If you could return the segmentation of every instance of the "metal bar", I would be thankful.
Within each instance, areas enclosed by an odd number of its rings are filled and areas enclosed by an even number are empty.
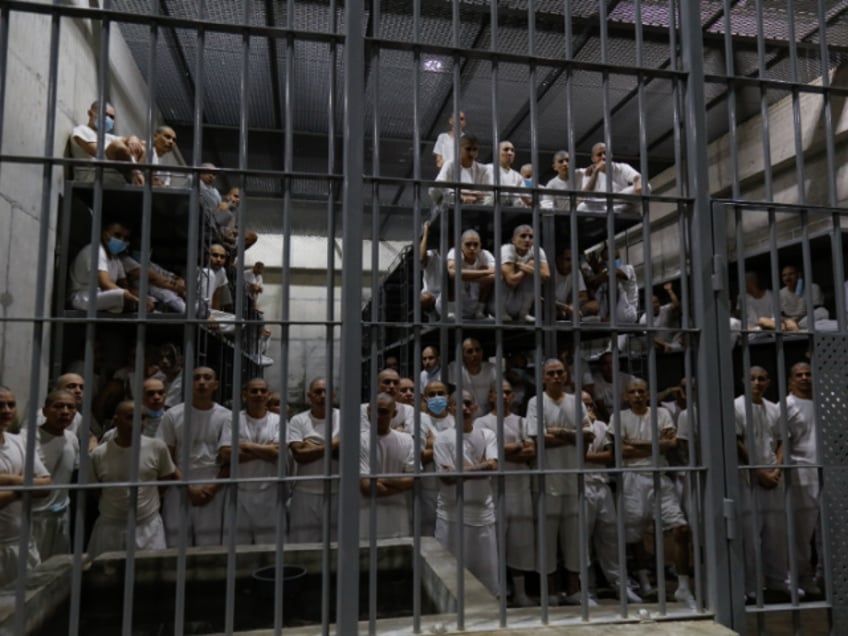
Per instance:
[[[345,97],[344,130],[345,139],[343,163],[345,175],[343,201],[343,219],[344,251],[342,261],[342,306],[357,306],[362,286],[362,201],[363,189],[360,176],[363,172],[363,149],[364,143],[362,127],[364,99],[358,86],[365,70],[362,34],[362,18],[363,8],[361,0],[345,2],[345,72],[343,93]],[[337,573],[337,623],[341,631],[355,632],[358,618],[359,562],[349,556],[358,554],[359,532],[358,516],[359,498],[358,484],[359,460],[359,431],[341,427],[339,461],[340,466],[338,556]],[[361,380],[360,368],[362,333],[357,318],[350,317],[341,324],[341,376],[347,380],[341,388],[341,404],[340,421],[357,421]]]

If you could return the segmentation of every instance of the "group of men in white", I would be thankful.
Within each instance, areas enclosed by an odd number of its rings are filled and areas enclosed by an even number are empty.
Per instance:
[[[646,381],[628,375],[619,411],[621,439],[616,439],[616,427],[601,420],[591,393],[569,394],[569,369],[560,359],[543,363],[543,391],[529,401],[524,419],[513,412],[511,383],[490,382],[485,394],[453,371],[451,382],[464,385],[460,393],[442,379],[431,379],[420,389],[421,405],[400,402],[400,375],[391,368],[378,373],[375,401],[363,404],[360,411],[361,538],[433,536],[455,555],[462,551],[465,566],[492,594],[506,594],[506,582],[499,580],[494,472],[504,471],[505,553],[513,604],[530,605],[524,581],[529,571],[548,576],[549,604],[593,604],[594,581],[579,578],[581,560],[597,563],[612,588],[634,603],[655,594],[644,540],[652,525],[671,533],[677,582],[673,599],[695,608],[689,577],[690,524],[698,523],[697,508],[685,495],[687,476],[674,476],[665,455],[696,441],[697,419],[687,403],[685,380],[678,387],[676,400],[652,409]],[[323,378],[313,379],[306,392],[309,408],[287,421],[269,409],[269,386],[261,377],[246,382],[242,392],[243,410],[236,415],[213,400],[219,384],[214,369],[199,367],[193,371],[191,402],[164,409],[165,386],[159,379],[146,379],[140,403],[120,402],[111,428],[97,446],[89,443],[81,415],[82,378],[71,373],[61,377],[47,396],[37,422],[16,436],[6,430],[17,414],[14,392],[0,387],[0,558],[3,584],[16,579],[24,490],[5,488],[32,484],[28,567],[70,549],[69,489],[80,466],[81,452],[89,451],[89,479],[99,483],[99,514],[88,543],[89,556],[128,548],[152,550],[181,545],[223,545],[233,531],[239,544],[274,544],[282,537],[289,542],[335,541],[340,417]],[[794,551],[799,595],[820,593],[811,548],[817,525],[819,498],[815,421],[810,365],[804,362],[792,366],[784,424],[778,406],[765,399],[769,376],[761,367],[751,367],[750,389],[735,401],[746,562],[746,591],[752,600],[788,591],[788,555]],[[617,510],[607,467],[614,464],[615,447],[619,445],[625,470],[618,483],[624,505]],[[618,555],[618,523],[636,566],[634,585]],[[784,487],[789,489],[795,544],[787,546]],[[24,476],[29,434],[35,434],[31,475]],[[299,479],[283,483],[285,506],[278,509],[278,476],[294,475]],[[412,493],[418,479],[419,516],[412,515]],[[544,541],[545,563],[539,563],[537,538]],[[128,518],[134,504],[134,536],[128,536]],[[181,486],[166,488],[160,500],[160,488],[175,479]],[[139,487],[109,486],[137,480]],[[582,494],[577,472],[583,465]],[[279,448],[283,425],[286,449]],[[654,518],[657,497],[661,516]]]

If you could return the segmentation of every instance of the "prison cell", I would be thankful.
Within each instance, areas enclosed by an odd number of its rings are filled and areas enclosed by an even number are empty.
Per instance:
[[[846,307],[843,185],[846,3],[817,1],[421,2],[103,0],[99,3],[15,1],[0,7],[0,193],[4,240],[0,383],[16,393],[25,454],[21,483],[10,483],[21,528],[4,542],[18,575],[0,590],[2,631],[10,633],[235,633],[252,629],[350,634],[526,628],[652,618],[713,621],[742,633],[837,633],[846,608],[841,534]],[[188,522],[193,505],[189,489],[208,482],[190,472],[154,484],[175,492],[169,551],[126,548],[91,560],[86,548],[99,492],[127,488],[126,533],[132,538],[140,527],[142,409],[135,408],[126,478],[100,484],[86,446],[113,418],[106,374],[124,367],[129,392],[140,402],[151,349],[168,351],[167,385],[190,405],[194,368],[213,367],[233,431],[221,446],[240,448],[244,382],[260,376],[283,396],[275,459],[220,460],[223,514],[218,548],[193,548]],[[522,381],[538,397],[526,417],[546,428],[546,361],[569,349],[570,393],[605,381],[612,460],[602,467],[584,458],[592,439],[582,425],[570,429],[568,466],[557,458],[557,442],[535,430],[536,460],[507,470],[505,395],[494,396],[496,467],[485,481],[464,460],[463,404],[477,377],[462,371],[467,339],[482,348],[498,388],[511,370],[504,361],[515,352],[530,359]],[[78,478],[70,486],[69,557],[28,561],[38,511],[38,413],[55,378],[71,370],[84,377]],[[424,346],[437,347],[456,399],[455,429],[439,438],[454,462],[427,469],[429,413],[415,407],[407,422],[415,458],[408,472],[378,471],[379,375],[391,356],[415,382],[414,404],[425,398],[418,377]],[[88,268],[76,289],[96,298],[102,233],[115,220],[139,238],[137,306],[114,313],[69,305],[75,258],[81,251]],[[228,264],[231,311],[211,316],[201,275],[215,234],[215,207],[204,207],[209,178],[242,194]],[[662,496],[652,496],[638,550],[651,558],[635,566],[626,538],[627,483],[638,482],[658,493],[671,483],[688,522],[687,571],[671,570]],[[534,607],[516,607],[514,571],[508,565],[508,481],[525,475],[530,485],[534,570],[525,575]],[[321,471],[307,473],[288,457],[293,431],[284,408],[303,411],[313,378],[327,380]],[[593,546],[591,486],[600,474],[613,483],[614,556],[623,575],[595,602],[598,550]],[[476,568],[463,521],[481,483],[490,483],[495,554],[490,587]],[[764,463],[738,454],[756,435],[751,373],[765,369],[782,453]],[[379,480],[405,481],[410,530],[400,539],[376,538]],[[463,281],[463,235],[471,228],[490,255],[490,303],[471,306]],[[662,403],[685,378],[689,442],[671,467],[665,460]],[[563,291],[578,305],[580,272],[591,276],[607,319],[557,312],[558,257],[568,247],[571,276]],[[525,225],[533,235],[524,301],[516,313],[507,274],[513,230]],[[154,311],[145,304],[157,262],[185,281],[184,312]],[[646,379],[648,439],[637,465],[626,430],[633,412],[624,396],[632,378]],[[319,526],[307,544],[290,540],[292,494],[317,484]],[[764,518],[781,524],[786,579],[768,587],[773,555],[756,548],[746,581],[746,559]],[[815,420],[801,449],[791,370],[809,360]],[[438,542],[427,529],[427,491],[455,487],[454,520]],[[426,221],[443,297],[435,312],[422,306],[422,230]],[[116,128],[145,146],[146,156],[135,163],[108,153],[107,101],[117,109]],[[651,307],[668,282],[680,302],[673,348]],[[246,500],[264,491],[258,546],[240,540]],[[517,186],[497,167],[506,140],[534,175]],[[791,292],[807,320],[787,320],[782,274],[789,265],[802,280]],[[757,472],[777,470],[778,511],[762,508]],[[547,516],[570,496],[567,541],[551,541]],[[78,158],[73,131],[90,110],[95,156]],[[646,568],[657,595],[628,603],[629,577]],[[251,299],[243,268],[267,260],[262,300]],[[606,149],[604,187],[586,187],[598,142]],[[161,124],[174,130],[178,145],[160,161],[154,143]],[[443,171],[435,165],[434,142],[453,125],[443,150],[457,159]],[[476,162],[463,166],[464,143],[461,120],[478,141]],[[248,584],[255,569],[272,567],[269,596]],[[758,274],[766,310],[755,314],[747,273]],[[613,177],[626,164],[642,181],[624,193]],[[568,152],[569,172],[553,186],[553,155]],[[685,604],[676,598],[676,577],[688,577],[693,599]],[[467,187],[473,166],[491,162],[490,178]],[[199,416],[185,409],[184,435],[199,434]],[[562,410],[572,423],[584,421],[582,399]],[[570,606],[560,606],[556,590],[576,583]],[[307,569],[300,583],[283,582],[292,565]],[[184,443],[172,460],[189,467],[191,450]],[[338,448],[331,446],[334,401],[338,406]],[[250,466],[268,462],[260,477]]]

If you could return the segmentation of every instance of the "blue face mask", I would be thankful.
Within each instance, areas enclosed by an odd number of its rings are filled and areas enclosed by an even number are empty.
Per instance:
[[[621,259],[616,259],[615,262],[615,266],[618,270],[619,269],[622,267],[622,263]]]
[[[145,408],[145,415],[149,418],[159,418],[163,416],[164,412],[164,408],[155,411]]]
[[[111,237],[108,242],[106,247],[111,254],[117,255],[127,249],[128,243],[122,240],[115,237]]]
[[[532,188],[533,186],[533,182],[532,178],[526,178],[525,177],[524,182],[525,187]]]
[[[447,409],[448,401],[445,396],[435,396],[427,399],[427,407],[431,414],[436,415],[441,415]]]
[[[113,131],[115,122],[113,118],[107,115],[104,118],[104,130],[106,133],[110,133]]]

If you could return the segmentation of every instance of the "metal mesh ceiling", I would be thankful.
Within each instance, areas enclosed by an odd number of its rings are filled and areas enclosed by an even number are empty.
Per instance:
[[[122,22],[119,26],[145,79],[154,82],[158,105],[167,122],[191,126],[195,91],[203,91],[204,155],[212,154],[219,165],[238,165],[232,136],[240,125],[242,81],[246,82],[245,112],[250,129],[274,131],[278,143],[285,128],[315,136],[307,147],[295,148],[299,171],[327,171],[327,135],[333,118],[340,136],[344,72],[342,44],[334,61],[327,40],[296,37],[290,46],[286,38],[249,37],[248,74],[242,79],[242,34],[216,32],[214,24],[274,25],[312,34],[339,33],[343,28],[343,5],[331,10],[329,1],[235,2],[228,0],[114,0],[115,10],[203,20],[211,24],[200,39],[194,30],[161,28],[157,32],[155,73],[148,73],[151,28]],[[428,144],[445,128],[456,98],[468,117],[468,126],[486,142],[494,137],[493,123],[497,114],[498,136],[508,136],[518,146],[518,161],[526,161],[530,146],[529,66],[514,59],[498,62],[495,76],[491,59],[455,55],[451,48],[520,56],[529,55],[528,1],[500,0],[494,18],[489,0],[425,1],[416,19],[408,0],[381,0],[378,11],[364,16],[366,35],[397,44],[368,59],[364,129],[370,139],[377,113],[381,175],[411,176],[415,111],[412,96],[417,86],[422,165],[430,176],[431,148]],[[537,0],[534,4],[534,54],[549,61],[536,67],[536,133],[542,155],[565,145],[570,132],[580,154],[605,135],[601,104],[608,104],[616,155],[638,164],[643,135],[654,167],[674,162],[671,123],[674,119],[672,81],[651,76],[651,69],[671,69],[668,26],[673,20],[667,0],[650,1],[634,2],[606,2],[606,47],[602,52],[599,1]],[[723,17],[725,2],[711,1],[698,3],[705,32],[704,72],[721,76],[726,70],[724,29],[729,22],[735,75],[758,76],[758,32],[765,40],[765,78],[786,81],[794,79],[787,38],[798,39],[797,81],[808,82],[821,75],[817,0],[795,1],[792,30],[785,0],[729,3],[729,21]],[[826,3],[827,31],[831,66],[848,58],[848,0]],[[561,64],[569,46],[578,65],[601,63],[630,68],[641,63],[643,109],[651,116],[640,122],[637,100],[638,76],[623,72],[600,73]],[[717,111],[708,114],[712,139],[727,131],[726,82],[714,82],[704,88]],[[251,142],[250,168],[282,169],[282,149]],[[738,89],[736,95],[737,121],[758,113],[760,104],[759,90]],[[281,193],[281,180],[251,176],[251,189],[272,195]],[[314,180],[297,181],[292,190],[306,197],[320,196]],[[566,122],[566,86],[571,88],[571,121]],[[771,89],[765,95],[769,104],[785,94]],[[289,87],[291,122],[286,121],[285,98]],[[637,58],[636,29],[642,33],[641,58]],[[454,96],[454,72],[459,72],[460,93]],[[333,84],[337,90],[333,112],[329,111]],[[293,55],[291,77],[287,77],[288,56]],[[375,149],[372,142],[366,159],[369,166]],[[197,73],[198,55],[202,55],[202,74]],[[570,25],[571,41],[565,38],[565,24]],[[496,76],[497,88],[493,105],[492,86]],[[409,43],[418,44],[417,58]],[[181,149],[188,143],[183,133]],[[455,12],[461,21],[454,27]]]

